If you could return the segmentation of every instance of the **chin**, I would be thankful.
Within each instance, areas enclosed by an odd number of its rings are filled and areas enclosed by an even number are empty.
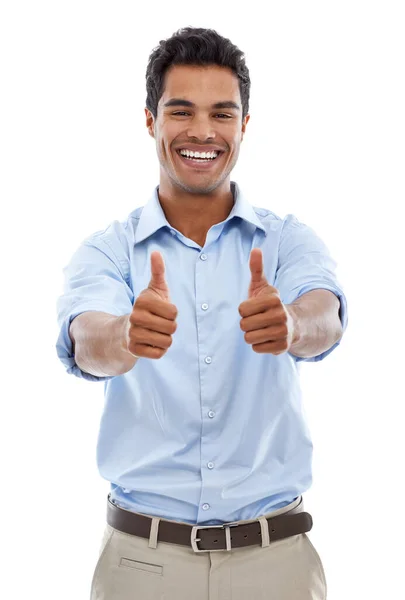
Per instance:
[[[221,178],[217,178],[207,181],[206,183],[202,182],[193,184],[194,183],[178,179],[178,183],[183,190],[191,194],[207,195],[210,194],[222,184],[224,180]]]
[[[208,186],[198,185],[200,186],[195,186],[189,185],[181,181],[180,185],[182,189],[188,193],[192,194],[201,195],[207,195],[209,194],[219,186],[216,183],[212,185]]]

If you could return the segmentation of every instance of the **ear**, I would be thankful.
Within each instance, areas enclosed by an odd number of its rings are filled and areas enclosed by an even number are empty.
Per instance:
[[[154,132],[154,118],[152,113],[146,108],[145,109],[146,121],[146,125],[150,136],[154,138],[155,137]]]
[[[242,133],[241,137],[241,141],[243,140],[244,132],[245,134],[247,124],[250,118],[250,117],[249,113],[248,116],[247,114],[243,120],[242,125],[242,130],[241,128]]]

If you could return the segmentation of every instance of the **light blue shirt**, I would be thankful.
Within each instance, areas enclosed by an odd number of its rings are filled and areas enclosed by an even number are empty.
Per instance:
[[[321,361],[340,344],[313,358],[300,359],[287,352],[277,355],[256,353],[244,339],[238,307],[247,297],[250,280],[249,258],[252,248],[262,248],[266,280],[278,289],[283,302],[287,305],[309,291],[320,288],[332,291],[340,300],[340,317],[344,331],[347,325],[346,298],[336,278],[336,264],[324,243],[313,230],[290,213],[283,219],[267,209],[252,207],[235,182],[231,182],[235,203],[226,220],[211,227],[203,248],[171,226],[160,205],[157,186],[146,205],[135,209],[124,222],[113,221],[105,230],[94,233],[83,241],[64,270],[65,284],[63,295],[58,299],[58,322],[60,330],[56,346],[58,355],[68,372],[91,381],[104,381],[105,400],[97,447],[97,463],[100,475],[111,483],[111,498],[119,506],[140,513],[188,523],[209,525],[256,518],[291,502],[311,486],[312,441],[303,413],[299,376],[300,361]],[[178,308],[177,327],[171,347],[160,360],[140,358],[130,372],[114,377],[98,377],[82,372],[76,364],[68,331],[71,320],[84,311],[100,311],[114,315],[129,314],[139,293],[148,286],[151,277],[150,256],[155,249],[163,254],[171,301]]]

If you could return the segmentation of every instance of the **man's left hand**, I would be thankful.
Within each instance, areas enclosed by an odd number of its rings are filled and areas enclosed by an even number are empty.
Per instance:
[[[240,327],[245,333],[244,339],[247,343],[252,345],[253,350],[258,353],[267,353],[278,355],[288,351],[296,338],[296,330],[293,317],[282,302],[278,290],[267,282],[263,272],[263,257],[262,252],[259,248],[255,248],[251,251],[249,264],[251,273],[251,280],[248,293],[248,299],[239,305],[239,312],[241,316]]]

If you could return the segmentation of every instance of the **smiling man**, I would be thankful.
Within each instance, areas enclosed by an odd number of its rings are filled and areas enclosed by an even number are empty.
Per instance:
[[[335,273],[336,265],[321,237],[291,214],[282,218],[266,208],[253,206],[230,176],[237,161],[249,118],[250,77],[242,52],[227,39],[210,29],[184,28],[162,42],[150,54],[146,75],[146,128],[156,144],[161,176],[148,201],[121,222],[116,221],[85,239],[65,269],[65,291],[58,301],[58,355],[69,373],[91,381],[105,381],[105,402],[96,453],[100,475],[110,483],[107,505],[107,521],[91,588],[91,599],[164,598],[168,600],[244,599],[306,600],[327,598],[323,565],[307,534],[312,526],[312,518],[303,508],[303,495],[311,484],[312,442],[303,414],[298,364],[323,360],[339,345],[347,325],[347,302]]]
[[[153,115],[153,109],[145,109],[149,134],[155,138],[160,165],[159,201],[170,224],[203,247],[205,237],[211,226],[223,221],[228,217],[234,203],[229,176],[237,161],[241,142],[250,115],[242,116],[242,105],[238,79],[230,68],[208,65],[175,65],[168,69],[165,76],[165,87],[157,108],[157,114]]]

